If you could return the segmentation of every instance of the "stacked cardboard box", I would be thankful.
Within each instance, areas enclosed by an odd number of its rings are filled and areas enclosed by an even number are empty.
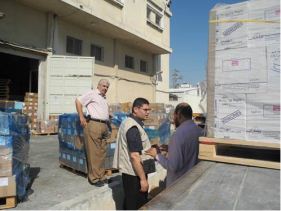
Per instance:
[[[26,92],[28,93],[25,93],[24,101],[24,105],[23,112],[25,114],[29,117],[30,123],[30,129],[36,131],[37,125],[37,118],[38,100],[38,94],[36,93]]]
[[[150,113],[148,119],[144,121],[144,128],[148,135],[151,143],[152,145],[155,144],[159,145],[162,144],[167,144],[169,140],[171,132],[170,129],[170,125],[169,114],[168,114],[162,110],[166,110],[164,106],[158,107],[153,107],[152,105],[153,111],[152,109]]]
[[[120,103],[121,112],[130,113],[132,110],[132,103],[130,102],[126,102],[124,103]]]
[[[49,134],[58,133],[58,120],[59,116],[57,115],[49,115],[49,120],[45,120],[37,119],[36,128],[36,134]]]
[[[29,182],[29,167],[28,163],[29,141],[30,135],[28,123],[28,118],[26,115],[15,113],[0,112],[0,182],[0,197],[17,196],[19,200],[24,200],[27,196],[26,188]]]
[[[208,106],[207,124],[209,137],[238,139],[250,141],[254,140],[256,141],[280,143],[280,1],[274,0],[251,0],[242,3],[218,6],[211,10],[210,17],[208,77]]]

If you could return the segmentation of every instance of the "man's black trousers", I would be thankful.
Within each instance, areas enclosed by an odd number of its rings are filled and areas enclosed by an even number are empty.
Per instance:
[[[140,208],[143,205],[148,202],[148,192],[140,192],[141,187],[140,184],[140,180],[138,176],[134,176],[122,173],[123,186],[124,190],[125,197],[124,202],[124,209],[129,210],[136,210]]]

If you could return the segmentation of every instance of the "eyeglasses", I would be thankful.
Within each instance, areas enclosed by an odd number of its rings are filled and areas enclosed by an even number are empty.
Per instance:
[[[149,108],[144,109],[144,108],[139,107],[139,109],[141,109],[146,112],[148,112],[152,110]]]

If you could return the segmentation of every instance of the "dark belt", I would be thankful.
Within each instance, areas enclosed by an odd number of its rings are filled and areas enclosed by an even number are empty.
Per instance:
[[[106,123],[105,124],[109,121],[106,120],[103,120],[92,118],[91,118],[88,120],[102,123]]]

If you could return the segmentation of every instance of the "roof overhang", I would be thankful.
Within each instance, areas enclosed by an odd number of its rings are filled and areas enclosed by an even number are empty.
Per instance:
[[[4,41],[0,40],[0,52],[9,54],[14,55],[30,58],[35,59],[41,60],[45,60],[49,52],[44,50],[35,49],[17,44]]]
[[[23,4],[42,11],[47,12],[53,12],[59,17],[64,20],[78,25],[86,29],[113,39],[119,40],[121,42],[134,47],[153,54],[168,54],[172,52],[172,49],[163,45],[164,44],[154,42],[148,37],[146,37],[140,33],[138,34],[131,29],[127,28],[123,25],[114,25],[94,15],[90,9],[84,7],[78,3],[72,1],[62,0],[16,0]]]

